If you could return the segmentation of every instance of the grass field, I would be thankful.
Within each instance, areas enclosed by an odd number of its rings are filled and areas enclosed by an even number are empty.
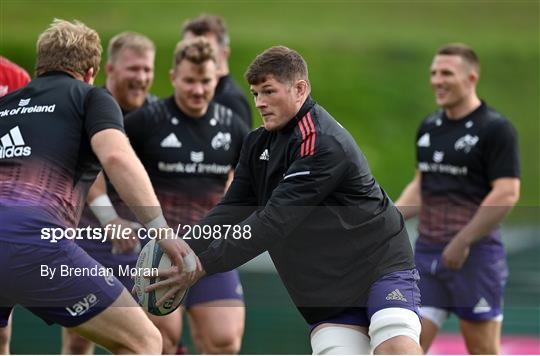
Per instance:
[[[538,206],[540,202],[539,87],[539,1],[248,1],[23,1],[1,0],[0,52],[31,70],[35,59],[35,43],[37,36],[54,18],[79,19],[98,30],[105,44],[116,33],[126,30],[140,31],[153,38],[158,47],[154,92],[161,97],[171,93],[168,75],[173,49],[179,38],[180,27],[184,20],[204,12],[220,14],[227,19],[232,39],[231,70],[247,91],[242,78],[243,72],[255,55],[271,45],[284,44],[299,50],[309,62],[314,97],[350,130],[365,153],[378,180],[392,198],[396,199],[405,184],[412,178],[414,170],[414,135],[421,118],[435,108],[428,82],[428,70],[433,53],[442,44],[452,41],[466,42],[477,49],[483,65],[479,92],[482,97],[510,118],[518,129],[522,157],[523,185],[521,206]],[[102,73],[97,83],[104,83]]]
[[[429,85],[429,67],[434,51],[444,43],[457,41],[469,44],[477,50],[483,66],[479,90],[480,96],[512,120],[519,134],[522,166],[521,208],[514,211],[514,220],[523,215],[526,224],[537,224],[540,201],[540,27],[540,6],[538,1],[200,1],[22,1],[0,0],[0,53],[24,66],[31,72],[35,58],[35,42],[39,33],[45,29],[54,17],[80,20],[99,31],[104,44],[116,33],[127,30],[144,32],[156,42],[158,49],[153,93],[163,97],[173,93],[167,77],[173,49],[179,38],[180,27],[184,20],[205,12],[219,14],[227,18],[232,40],[231,72],[248,92],[241,76],[254,56],[271,45],[282,44],[295,48],[303,54],[309,65],[314,98],[351,132],[366,155],[377,179],[392,198],[396,198],[414,174],[414,136],[420,120],[436,108]],[[310,352],[305,326],[274,275],[245,275],[248,301],[246,341],[243,353],[301,353]],[[516,311],[506,319],[515,331],[538,335],[538,285],[527,278],[538,278],[538,248],[516,256],[513,265],[528,264],[530,274],[517,282],[511,278],[509,288],[526,292],[524,297],[531,305],[521,309],[521,294],[508,299],[520,301],[509,305]],[[25,316],[19,318],[19,327],[16,314],[14,339],[19,353],[58,353],[58,329],[26,333]],[[276,305],[264,304],[264,300],[278,301]],[[451,323],[448,328],[455,331],[457,325]],[[36,338],[32,347],[27,338]],[[97,82],[103,84],[103,72]],[[268,326],[275,328],[267,336]],[[533,320],[524,326],[523,320]]]

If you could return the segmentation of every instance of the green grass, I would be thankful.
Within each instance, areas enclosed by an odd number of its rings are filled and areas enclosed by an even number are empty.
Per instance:
[[[314,97],[350,130],[365,153],[378,180],[392,198],[396,198],[414,174],[414,135],[420,119],[435,108],[428,82],[428,69],[434,51],[442,44],[452,41],[466,42],[476,48],[482,62],[482,76],[479,89],[480,96],[510,118],[518,130],[522,157],[522,196],[520,204],[524,206],[540,205],[539,86],[539,3],[535,1],[233,1],[23,1],[1,0],[0,52],[31,70],[35,59],[35,42],[38,35],[54,18],[79,19],[98,30],[105,44],[116,33],[126,30],[140,31],[154,39],[158,47],[154,92],[160,96],[170,95],[171,89],[167,73],[182,22],[203,12],[222,14],[227,19],[232,39],[231,71],[247,91],[241,75],[255,55],[271,45],[284,44],[299,50],[309,63]],[[103,72],[96,83],[103,83]]]

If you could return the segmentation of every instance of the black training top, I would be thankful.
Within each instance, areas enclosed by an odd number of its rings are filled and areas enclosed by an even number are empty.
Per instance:
[[[85,199],[87,191],[98,172],[96,165],[97,160],[91,149],[90,140],[93,135],[102,130],[111,128],[123,131],[122,115],[119,106],[111,96],[103,89],[94,87],[61,72],[51,72],[32,80],[26,87],[0,98],[0,206],[34,206],[33,214],[23,217],[31,224],[55,224],[72,227],[77,224]],[[0,239],[9,227],[2,222],[0,229]]]
[[[220,78],[215,91],[214,101],[232,109],[236,113],[240,116],[241,120],[250,128],[253,126],[251,109],[245,94],[235,80],[229,74]]]
[[[86,204],[83,210],[79,223],[79,227],[83,227],[84,228],[88,226],[95,227],[99,227],[101,226],[94,214]],[[116,190],[105,173],[105,177],[107,186],[107,193],[110,197],[114,197],[117,201],[121,201]],[[99,240],[84,239],[75,241],[82,247],[86,249],[97,244],[102,244]],[[147,93],[143,106],[153,103],[159,100],[158,97],[150,93]],[[127,215],[135,219],[129,208],[125,205],[123,207]],[[131,112],[135,111],[137,109],[131,111],[125,110],[121,107],[120,107],[124,117]],[[96,168],[98,171],[103,169],[102,168],[99,162],[96,162]],[[103,89],[110,93],[104,85]]]
[[[402,217],[370,172],[367,161],[350,134],[320,106],[308,98],[296,116],[281,130],[272,133],[261,127],[249,134],[244,143],[233,182],[222,201],[202,220],[201,225],[238,224],[250,227],[251,239],[244,233],[241,239],[228,238],[213,241],[209,246],[203,241],[191,241],[205,269],[210,274],[233,269],[268,250],[281,277],[293,300],[308,322],[313,323],[335,315],[347,307],[366,305],[367,295],[371,284],[382,276],[394,271],[414,268],[412,251]]]
[[[439,110],[426,118],[421,124],[417,134],[417,167],[421,174],[422,206],[419,217],[420,242],[443,244],[451,240],[472,218],[482,201],[491,190],[491,182],[500,177],[519,177],[519,158],[516,132],[511,123],[499,113],[482,103],[478,108],[464,118],[457,120],[448,119],[443,110]],[[500,235],[492,233],[484,242],[489,242],[494,239],[500,239]]]
[[[179,109],[173,97],[165,99],[149,105],[126,116],[125,122],[126,132],[133,147],[149,175],[168,222],[170,226],[181,224],[195,224],[213,207],[217,204],[223,195],[228,174],[235,166],[238,160],[243,140],[249,131],[247,127],[235,113],[220,104],[211,102],[205,115],[200,118],[192,118]]]

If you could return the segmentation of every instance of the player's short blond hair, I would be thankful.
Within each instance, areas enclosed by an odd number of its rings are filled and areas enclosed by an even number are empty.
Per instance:
[[[117,58],[120,52],[124,49],[129,49],[133,51],[138,54],[143,55],[148,52],[155,53],[155,45],[152,40],[145,36],[139,33],[133,32],[122,32],[113,37],[109,42],[107,53],[108,55],[108,62],[114,62]]]
[[[84,76],[90,68],[94,68],[94,74],[98,71],[101,58],[102,49],[98,33],[81,22],[76,20],[72,22],[59,19],[55,19],[52,23],[39,37],[37,43],[36,75],[40,75],[52,71],[66,71],[79,74]]]

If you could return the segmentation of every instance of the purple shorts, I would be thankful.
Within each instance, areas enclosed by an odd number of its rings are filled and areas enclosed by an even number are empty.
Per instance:
[[[490,320],[502,314],[503,295],[508,275],[508,270],[505,253],[502,245],[494,244],[477,244],[471,248],[469,256],[461,269],[456,271],[447,268],[442,264],[441,255],[444,247],[416,243],[415,261],[421,277],[419,285],[422,295],[422,305],[444,309],[450,312],[454,312],[460,319],[475,321]]]
[[[420,291],[418,287],[419,274],[416,269],[408,270],[398,271],[387,274],[375,282],[371,286],[367,303],[367,307],[351,307],[333,317],[310,325],[311,331],[323,323],[330,323],[350,325],[355,325],[369,327],[371,318],[377,311],[388,308],[402,308],[407,309],[419,314],[420,298]]]
[[[105,267],[112,269],[117,279],[125,286],[128,291],[131,291],[134,285],[134,281],[130,275],[116,273],[121,269],[125,269],[127,265],[131,268],[135,267],[139,253],[113,254],[112,251],[112,243],[107,241],[103,243],[100,241],[80,240],[76,243],[94,259],[100,263]]]
[[[232,299],[244,301],[243,291],[237,270],[233,270],[228,272],[220,273],[204,277],[190,288],[185,298],[184,303],[185,307],[189,308],[202,303],[223,300],[230,300]]]
[[[49,324],[57,323],[63,326],[69,327],[78,326],[100,313],[112,304],[119,296],[124,289],[121,283],[113,276],[104,273],[103,267],[74,243],[70,241],[63,241],[50,246],[40,246],[21,243],[15,243],[0,241],[0,284],[3,290],[0,294],[0,327],[6,326],[9,316],[14,305],[19,304],[26,308]],[[87,271],[85,276],[80,275],[82,271]],[[52,268],[55,272],[51,278]]]

